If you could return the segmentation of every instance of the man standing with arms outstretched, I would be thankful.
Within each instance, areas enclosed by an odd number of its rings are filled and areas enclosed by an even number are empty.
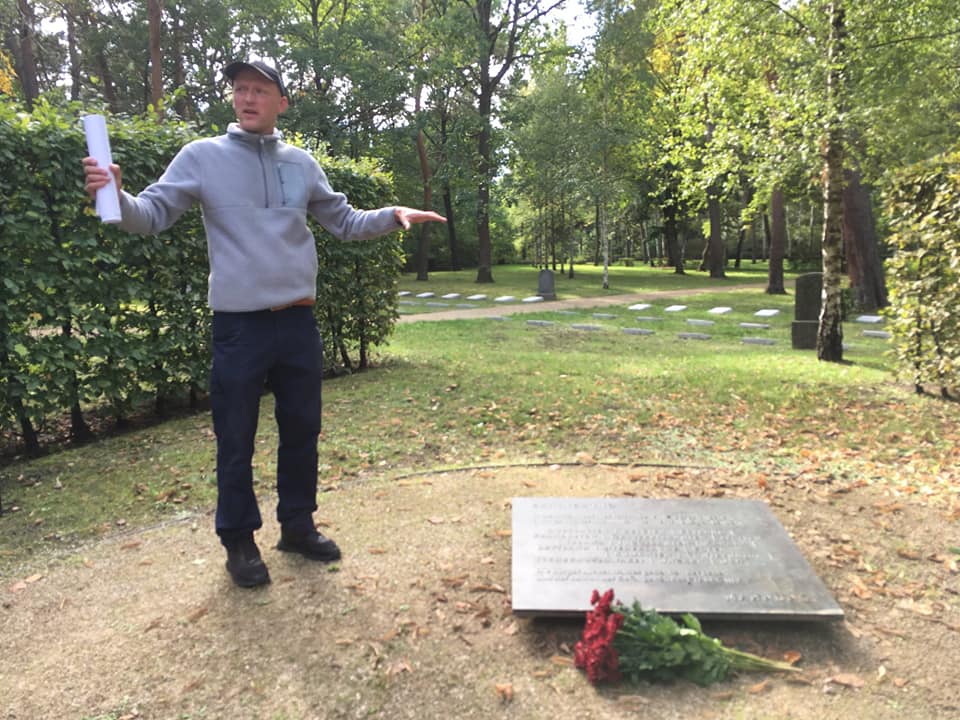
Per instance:
[[[278,549],[323,562],[339,560],[341,553],[335,542],[317,532],[312,516],[317,507],[317,446],[321,417],[322,342],[313,314],[318,264],[315,241],[307,225],[307,213],[338,239],[354,241],[378,237],[415,223],[446,220],[436,213],[399,206],[366,211],[351,208],[344,195],[333,191],[322,169],[307,152],[284,143],[276,127],[278,117],[289,105],[281,74],[263,61],[230,63],[223,73],[232,86],[236,120],[224,135],[188,143],[176,156],[158,181],[134,196],[122,190],[120,167],[110,165],[120,195],[121,229],[138,234],[156,234],[169,228],[195,203],[201,204],[210,264],[208,299],[212,311],[213,358],[210,381],[211,408],[217,443],[217,533],[227,552],[226,568],[237,586],[255,587],[271,581],[253,535],[263,525],[253,486],[252,461],[261,393],[267,380],[275,396],[279,442],[277,468],[277,518],[282,528]],[[92,196],[109,182],[108,170],[89,157],[83,160],[87,191]]]

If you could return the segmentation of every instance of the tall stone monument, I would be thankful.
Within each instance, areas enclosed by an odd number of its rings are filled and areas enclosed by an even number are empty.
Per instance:
[[[792,345],[793,349],[816,349],[822,298],[822,273],[816,272],[803,274],[797,277],[795,288],[795,317],[791,327]]]
[[[539,271],[538,282],[538,288],[537,295],[543,298],[543,300],[556,300],[557,298],[555,291],[554,274],[550,269],[543,269]]]

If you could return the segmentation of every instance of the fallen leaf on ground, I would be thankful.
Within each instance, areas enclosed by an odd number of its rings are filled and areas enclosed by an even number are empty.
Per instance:
[[[514,691],[512,683],[497,683],[495,686],[495,690],[501,701],[507,703],[512,701],[514,697]]]
[[[749,687],[748,688],[748,693],[753,694],[759,694],[765,692],[769,687],[769,679],[764,679],[764,680]]]
[[[923,557],[920,552],[916,550],[907,548],[901,548],[897,550],[897,555],[905,559],[914,560],[919,560]]]
[[[559,655],[553,655],[551,658],[551,662],[557,665],[567,666],[571,666],[575,663],[572,658]]]
[[[801,653],[794,651],[788,651],[783,654],[783,660],[791,665],[795,665],[802,657]]]
[[[386,672],[388,676],[398,675],[403,672],[412,673],[413,669],[409,662],[406,658],[402,658],[389,666]]]
[[[865,685],[865,681],[857,675],[852,673],[841,673],[827,678],[826,682],[840,685],[856,689],[861,688]]]
[[[196,622],[209,613],[209,608],[205,607],[200,607],[195,610],[186,617],[191,624]]]
[[[584,465],[590,466],[595,465],[597,461],[589,454],[583,451],[576,453],[575,458],[578,463]]]
[[[929,604],[918,602],[912,599],[905,599],[896,604],[898,608],[906,610],[925,616],[930,617],[934,615],[935,611]]]

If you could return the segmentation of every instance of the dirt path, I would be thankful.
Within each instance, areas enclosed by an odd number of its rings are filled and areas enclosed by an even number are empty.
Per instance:
[[[338,568],[327,568],[271,549],[279,531],[271,522],[258,535],[274,583],[252,591],[232,587],[207,515],[96,542],[63,557],[49,558],[0,591],[0,719],[143,719],[467,718],[704,719],[943,719],[960,715],[955,679],[960,622],[958,575],[941,559],[904,550],[942,546],[944,509],[922,497],[898,498],[865,483],[836,488],[800,478],[755,477],[716,470],[590,466],[515,467],[468,471],[349,486],[322,496],[318,517],[344,548],[345,558]],[[765,499],[843,607],[847,621],[833,624],[717,624],[706,628],[736,646],[773,657],[799,652],[803,677],[745,676],[705,689],[685,683],[594,689],[569,661],[581,628],[580,622],[515,619],[510,612],[511,497],[554,496],[740,497]]]
[[[579,298],[531,303],[514,303],[490,307],[474,308],[462,308],[423,313],[413,313],[400,315],[398,323],[465,319],[504,316],[516,314],[554,311],[564,309],[623,306],[659,298],[680,297],[722,291],[733,291],[763,288],[761,283],[741,284],[743,285],[660,291],[653,291],[642,293]]]

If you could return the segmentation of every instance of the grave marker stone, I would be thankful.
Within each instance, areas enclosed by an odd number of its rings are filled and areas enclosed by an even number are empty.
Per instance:
[[[628,328],[623,328],[623,333],[631,335],[652,335],[655,331],[650,329],[626,327]]]
[[[680,312],[686,309],[688,307],[685,305],[670,305],[664,309],[664,312],[668,312],[672,313],[676,312]]]
[[[649,303],[636,303],[638,304],[630,305],[628,309],[632,311],[640,311],[648,309],[653,306]]]
[[[764,501],[715,499],[564,498],[517,497],[512,500],[512,610],[517,615],[574,616],[589,610],[591,591],[613,588],[618,599],[627,605],[637,600],[645,607],[672,614],[690,612],[702,618],[801,620],[840,619],[843,612]]]
[[[821,306],[822,284],[822,273],[816,272],[802,274],[797,277],[795,287],[795,316],[791,326],[792,348],[797,349],[815,349],[817,345],[817,339]]]
[[[537,295],[541,297],[545,300],[557,300],[555,289],[554,274],[550,269],[543,269],[539,271],[538,280],[538,286]]]
[[[703,340],[709,340],[711,337],[711,335],[705,333],[685,332],[681,332],[676,336],[680,339]]]

